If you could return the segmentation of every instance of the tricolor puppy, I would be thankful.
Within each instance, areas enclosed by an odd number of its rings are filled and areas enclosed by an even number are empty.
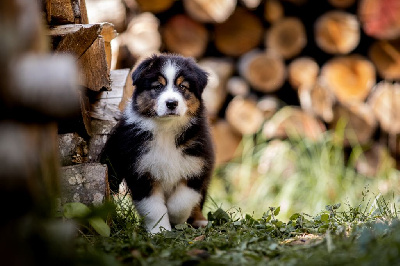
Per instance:
[[[196,227],[207,225],[207,221],[201,212],[204,203],[214,164],[214,154],[204,105],[201,96],[207,82],[207,74],[197,66],[194,60],[174,55],[155,55],[141,62],[132,74],[133,84],[135,88],[131,103],[127,106],[122,118],[116,126],[107,142],[102,155],[103,160],[109,165],[110,182],[113,190],[117,190],[120,182],[125,179],[137,210],[144,218],[147,229],[153,233],[159,232],[161,227],[171,231],[171,226],[182,223],[187,222]]]

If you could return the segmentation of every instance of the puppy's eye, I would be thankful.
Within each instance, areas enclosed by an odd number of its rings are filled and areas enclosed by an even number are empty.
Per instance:
[[[160,82],[156,81],[156,82],[151,83],[151,90],[154,92],[162,88],[162,84]]]
[[[179,88],[183,90],[185,90],[189,89],[189,83],[185,81],[183,82],[180,84],[179,83]]]

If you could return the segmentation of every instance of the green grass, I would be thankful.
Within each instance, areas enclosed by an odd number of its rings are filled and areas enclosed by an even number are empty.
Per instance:
[[[92,219],[97,216],[108,219],[111,231],[109,237],[99,236],[85,219],[77,220],[83,226],[76,241],[78,264],[111,265],[312,265],[392,265],[400,263],[400,222],[398,218],[399,174],[390,161],[383,163],[375,178],[363,176],[355,170],[354,164],[363,154],[365,147],[355,144],[348,151],[343,148],[343,139],[328,132],[320,142],[313,142],[294,138],[283,141],[265,141],[260,135],[243,138],[241,156],[216,170],[205,212],[210,222],[206,228],[195,229],[185,224],[176,226],[173,230],[154,235],[147,233],[128,196],[114,197],[113,217],[107,217],[100,207],[86,217]]]

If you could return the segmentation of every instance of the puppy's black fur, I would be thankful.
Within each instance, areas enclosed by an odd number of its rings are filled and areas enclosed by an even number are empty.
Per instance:
[[[205,225],[200,222],[206,220],[201,214],[214,164],[214,152],[209,130],[206,112],[201,96],[207,83],[207,74],[191,59],[173,55],[155,55],[146,59],[138,65],[132,76],[133,83],[135,87],[131,104],[127,106],[121,119],[112,132],[102,153],[102,161],[108,164],[110,188],[114,191],[118,191],[119,184],[125,179],[134,202],[141,215],[150,217],[146,222],[149,230],[156,233],[160,230],[152,228],[154,222],[150,216],[154,215],[154,220],[168,214],[171,225],[183,218],[195,226]],[[180,200],[198,200],[181,207]],[[162,105],[167,102],[178,102],[176,107],[166,103],[167,107]],[[160,226],[170,229],[167,221]],[[153,170],[159,167],[156,163],[162,164],[161,171]],[[155,163],[149,169],[144,163]],[[174,159],[182,160],[178,162],[168,161]],[[153,207],[146,207],[156,202]],[[178,167],[186,167],[183,169],[175,169]],[[174,143],[164,143],[169,140]],[[172,158],[167,158],[170,153]],[[172,134],[172,138],[167,138]]]

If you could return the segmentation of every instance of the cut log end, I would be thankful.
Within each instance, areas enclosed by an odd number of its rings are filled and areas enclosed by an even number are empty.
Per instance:
[[[315,37],[317,45],[324,51],[328,53],[335,54],[347,54],[356,48],[360,41],[360,26],[356,16],[352,14],[341,11],[331,11],[324,14],[317,19],[315,26]]]
[[[255,89],[262,92],[267,93],[275,91],[279,89],[283,84],[285,80],[286,76],[286,70],[284,62],[282,58],[277,54],[271,51],[264,52],[258,51],[252,51],[242,56],[239,62],[239,72],[250,84]]]
[[[287,17],[289,18],[284,18],[274,23],[271,28],[267,33],[266,38],[266,46],[276,51],[281,54],[283,58],[288,59],[298,55],[307,44],[307,38],[305,29],[303,24],[300,19],[293,17]]]
[[[321,80],[322,84],[331,90],[335,95],[339,101],[343,103],[356,101],[360,102],[364,101],[369,94],[373,85],[375,84],[376,80],[375,68],[371,62],[362,56],[356,55],[349,56],[345,56],[333,58],[325,63],[321,70]]]
[[[300,57],[295,59],[289,64],[288,69],[288,80],[291,85],[294,89],[298,89],[301,86],[306,85],[311,85],[315,83],[317,79],[319,72],[319,66],[313,58],[305,57]]]

